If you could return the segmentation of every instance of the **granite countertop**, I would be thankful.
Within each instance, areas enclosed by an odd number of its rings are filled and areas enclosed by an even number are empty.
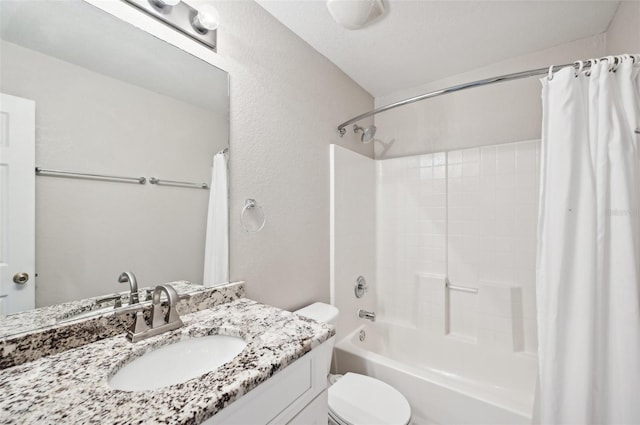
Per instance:
[[[242,298],[209,309],[182,316],[185,327],[134,344],[127,341],[123,334],[0,371],[0,424],[44,423],[49,424],[194,424],[202,422],[335,334],[331,326],[313,321],[279,309]],[[128,392],[110,389],[107,379],[128,362],[150,350],[182,339],[217,333],[243,337],[248,343],[247,347],[231,361],[213,371],[184,383],[150,391]]]

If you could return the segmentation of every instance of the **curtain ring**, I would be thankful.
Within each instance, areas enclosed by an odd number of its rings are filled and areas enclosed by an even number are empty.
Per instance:
[[[629,57],[625,54],[626,55],[615,56],[613,71],[614,72],[616,72],[618,68],[622,63],[622,62],[628,58]]]
[[[616,60],[614,56],[608,56],[605,58],[608,62],[608,71],[611,72],[613,71],[613,68],[616,63]]]
[[[548,75],[548,79],[550,82],[553,78],[553,66],[552,64],[549,68]]]
[[[595,58],[592,58],[588,60],[589,65],[590,63],[590,69],[584,73],[588,77],[590,77],[593,67],[597,65],[599,63],[599,59]]]
[[[619,57],[618,67],[617,65],[616,70],[623,62],[631,60],[632,62],[632,67],[637,61],[637,59],[640,59],[640,56],[635,55],[631,54],[624,54],[620,56]]]
[[[581,61],[578,61],[574,62],[574,65],[578,65],[578,69],[575,73],[575,77],[577,78],[580,74],[582,71],[584,67],[584,62],[580,60]]]

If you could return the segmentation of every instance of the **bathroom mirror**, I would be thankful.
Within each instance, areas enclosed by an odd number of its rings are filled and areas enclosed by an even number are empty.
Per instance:
[[[0,299],[4,315],[129,290],[128,284],[117,282],[121,272],[130,271],[136,274],[140,287],[181,280],[202,286],[205,264],[205,245],[207,232],[216,227],[214,249],[208,251],[209,258],[222,250],[225,257],[216,263],[217,270],[206,283],[211,286],[228,281],[227,171],[228,149],[228,73],[81,0],[35,2],[4,0],[0,2],[0,39],[1,145],[5,148],[33,143],[29,178],[11,179],[10,171],[17,168],[15,156],[3,154],[0,178],[2,200],[0,258],[2,277]],[[19,230],[20,216],[29,221],[29,200],[19,205],[11,193],[27,193],[35,187],[35,240]],[[23,260],[15,241],[36,253],[32,274],[14,267]],[[211,190],[214,161],[223,173],[216,181],[216,190]],[[25,116],[20,108],[11,109],[16,105],[27,105]],[[41,167],[41,174],[31,168]],[[217,215],[208,212],[217,208]]]

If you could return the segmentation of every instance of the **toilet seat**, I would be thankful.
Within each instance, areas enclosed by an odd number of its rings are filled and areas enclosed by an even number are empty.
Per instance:
[[[329,416],[337,423],[341,425],[359,425],[363,424],[390,425],[407,425],[411,418],[411,408],[405,397],[397,390],[391,386],[381,381],[371,377],[354,373],[347,373],[328,389],[329,409]]]

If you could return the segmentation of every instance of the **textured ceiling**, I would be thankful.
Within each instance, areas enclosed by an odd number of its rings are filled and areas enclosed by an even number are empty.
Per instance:
[[[365,28],[353,31],[344,29],[334,22],[328,12],[325,0],[256,0],[260,5],[286,26],[334,63],[365,89],[375,96],[384,96],[398,90],[413,87],[500,61],[604,32],[618,7],[619,1],[431,1],[383,0],[387,10],[384,17]]]

